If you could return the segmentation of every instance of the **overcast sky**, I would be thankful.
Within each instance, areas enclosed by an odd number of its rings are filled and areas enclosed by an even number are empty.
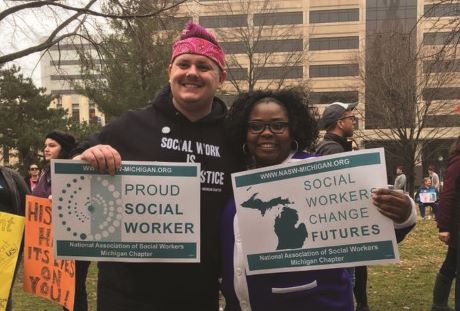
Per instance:
[[[35,9],[35,13],[31,10],[23,11],[13,16],[9,16],[0,22],[0,35],[2,43],[0,46],[0,53],[5,54],[20,50],[39,42],[39,38],[45,35],[47,30],[37,17],[38,9]],[[24,75],[32,78],[37,85],[41,85],[40,80],[40,68],[38,64],[40,53],[35,53],[31,55],[14,61],[6,65],[15,64],[21,66]],[[16,5],[18,2],[0,0],[0,10],[2,11],[8,6]]]
[[[0,54],[5,54],[20,50],[37,44],[45,39],[54,30],[57,25],[70,15],[69,12],[59,8],[51,8],[43,7],[24,10],[9,16],[0,21]],[[17,60],[10,63],[21,66],[24,75],[32,78],[37,86],[41,86],[41,77],[39,61],[41,53],[35,53]],[[4,11],[6,8],[18,5],[27,2],[23,1],[0,0],[0,11]],[[81,6],[89,0],[68,0],[62,2],[68,5]],[[67,28],[71,30],[75,24],[71,25]],[[95,5],[92,9],[96,10],[99,6]]]

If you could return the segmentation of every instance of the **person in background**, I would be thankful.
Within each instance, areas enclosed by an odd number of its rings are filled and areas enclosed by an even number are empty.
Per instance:
[[[219,283],[220,257],[219,226],[223,208],[231,192],[230,174],[240,169],[238,161],[226,140],[223,121],[227,110],[225,103],[215,96],[217,89],[221,87],[226,77],[224,52],[214,35],[198,24],[189,22],[173,46],[171,60],[168,68],[169,83],[150,104],[143,108],[125,113],[118,119],[104,127],[99,133],[75,150],[77,155],[74,159],[84,160],[100,171],[112,174],[121,164],[121,160],[134,161],[193,162],[201,163],[201,192],[195,195],[201,195],[200,212],[201,221],[200,236],[201,263],[143,263],[99,262],[97,301],[99,311],[116,311],[189,310],[214,311],[219,309]],[[168,147],[166,141],[190,142],[191,149],[175,148]],[[196,145],[213,147],[216,152],[212,154],[198,151]],[[211,172],[222,177],[217,181],[207,177]]]
[[[77,146],[75,138],[70,134],[59,130],[55,130],[46,135],[44,146],[44,154],[46,165],[36,187],[32,192],[33,195],[40,197],[52,199],[51,183],[52,185],[50,161],[53,159],[69,159],[70,151]],[[75,286],[75,290],[74,311],[88,311],[86,284],[86,279],[90,262],[86,261],[76,261]]]
[[[436,277],[433,292],[433,298],[432,311],[454,311],[448,305],[448,300],[453,280],[456,276],[456,271],[458,263],[458,234],[460,230],[460,135],[452,146],[450,152],[444,180],[444,187],[440,199],[440,205],[437,216],[437,226],[439,230],[439,239],[448,246],[446,257]],[[457,288],[456,299],[456,307],[460,302],[458,299],[458,290]]]
[[[440,189],[440,180],[438,175],[436,172],[435,167],[434,165],[430,165],[428,168],[428,173],[430,178],[431,178],[432,185],[439,193]]]
[[[323,127],[327,130],[323,140],[316,148],[316,153],[320,155],[326,155],[349,151],[353,151],[353,140],[350,139],[353,135],[356,124],[356,118],[353,112],[358,103],[348,103],[334,102],[326,107],[323,113],[322,118]]]
[[[322,124],[326,131],[323,141],[317,146],[316,153],[320,155],[326,155],[339,153],[353,150],[353,139],[352,139],[357,122],[354,113],[357,103],[349,103],[335,102],[328,105],[323,112],[322,119]],[[348,268],[352,280],[356,304],[356,311],[369,311],[367,291],[367,281],[368,275],[366,265],[353,268]],[[411,201],[412,207],[410,212],[409,223],[402,225],[395,223],[395,233],[399,243],[404,237],[415,225],[416,216],[415,207],[411,199],[407,196],[407,199]],[[390,191],[394,195],[394,191]]]
[[[406,189],[406,175],[404,174],[404,170],[403,166],[398,166],[396,169],[396,173],[397,177],[395,178],[393,190],[403,190],[405,193]]]
[[[349,268],[350,273],[354,273],[354,277],[353,292],[355,297],[356,303],[356,311],[370,311],[368,304],[367,288],[368,274],[368,270],[367,266],[358,266],[353,268]],[[353,139],[350,139],[352,143],[352,151],[358,151],[359,149],[357,142]]]
[[[29,190],[23,178],[15,171],[0,165],[0,211],[21,216],[24,216],[25,212],[25,196],[29,194]],[[12,291],[15,277],[22,253],[22,250],[19,255],[14,274],[13,280],[6,308],[6,311],[12,311]]]
[[[328,105],[323,112],[322,119],[322,124],[326,131],[323,141],[315,148],[318,155],[327,155],[350,151],[354,150],[355,141],[353,137],[355,126],[357,125],[356,118],[353,112],[358,103],[349,103],[335,102]],[[369,310],[367,298],[367,267],[365,266],[346,268],[351,278],[357,306],[356,310],[363,311]],[[356,272],[357,268],[360,271]]]
[[[36,186],[32,192],[33,195],[45,198],[51,198],[51,172],[50,161],[53,159],[68,159],[71,150],[76,147],[76,143],[75,139],[72,135],[59,130],[54,130],[46,135],[43,152],[46,163],[42,173]]]
[[[432,182],[430,177],[425,177],[423,180],[423,184],[417,191],[415,195],[415,202],[419,204],[420,216],[425,220],[426,207],[430,207],[433,215],[435,218],[438,209],[439,203],[439,193],[436,188],[432,186]]]
[[[291,311],[304,310],[353,311],[354,307],[352,286],[350,275],[345,269],[334,269],[253,275],[245,275],[244,261],[236,214],[235,200],[231,198],[225,208],[222,223],[222,258],[223,262],[222,289],[226,302],[226,311],[249,310],[258,311],[287,310]],[[233,142],[234,150],[242,150],[241,156],[245,158],[249,168],[257,168],[295,161],[313,156],[303,150],[311,148],[318,134],[315,118],[311,116],[303,95],[293,90],[284,90],[280,91],[259,91],[241,94],[233,104],[226,120],[228,131],[228,136]],[[378,189],[373,196],[373,202],[381,212],[399,223],[407,223],[412,214],[412,206],[408,197],[387,189]]]
[[[33,191],[37,184],[40,176],[40,170],[37,164],[33,163],[29,166],[28,175],[29,176],[25,178],[26,185],[28,186],[29,190],[29,191]]]

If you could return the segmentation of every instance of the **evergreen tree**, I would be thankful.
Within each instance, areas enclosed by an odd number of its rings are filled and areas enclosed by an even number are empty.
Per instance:
[[[38,155],[42,148],[45,135],[50,131],[57,128],[66,129],[68,120],[65,118],[66,112],[62,109],[49,109],[49,105],[53,97],[45,94],[45,89],[36,87],[30,78],[25,78],[20,72],[20,67],[14,66],[10,68],[0,69],[0,145],[3,150],[3,162],[15,162],[12,158],[17,156],[18,162],[16,166],[22,173],[26,173],[26,168],[33,162],[37,163],[39,158]]]

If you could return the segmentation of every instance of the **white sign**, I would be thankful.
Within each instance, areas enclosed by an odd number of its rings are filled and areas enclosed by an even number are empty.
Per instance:
[[[86,162],[69,160],[52,160],[52,186],[55,253],[57,257],[99,261],[150,262],[200,262],[200,182],[199,177],[200,167],[199,163],[175,163],[123,161],[121,167],[114,176],[99,173]]]
[[[435,203],[437,200],[437,196],[436,192],[432,191],[434,192],[423,192],[419,193],[420,202],[425,203]]]
[[[239,230],[246,262],[247,275],[256,274],[348,267],[381,263],[393,263],[399,261],[399,256],[393,222],[378,212],[377,208],[372,204],[371,193],[374,188],[386,187],[386,173],[384,153],[383,149],[371,149],[355,152],[350,152],[308,159],[292,163],[232,174],[233,187],[236,203]]]

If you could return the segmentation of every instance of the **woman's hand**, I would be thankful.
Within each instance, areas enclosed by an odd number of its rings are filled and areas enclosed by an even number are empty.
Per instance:
[[[116,171],[121,165],[121,157],[117,150],[116,150],[109,145],[104,145],[100,144],[92,147],[86,150],[81,154],[72,158],[75,160],[81,160],[89,162],[90,165],[102,173],[108,172],[110,175],[114,175]]]
[[[384,188],[380,188],[373,191],[372,195],[373,203],[377,208],[379,212],[393,220],[396,223],[402,223],[406,221],[410,216],[412,211],[412,205],[411,200],[408,196],[403,193],[396,191]]]

